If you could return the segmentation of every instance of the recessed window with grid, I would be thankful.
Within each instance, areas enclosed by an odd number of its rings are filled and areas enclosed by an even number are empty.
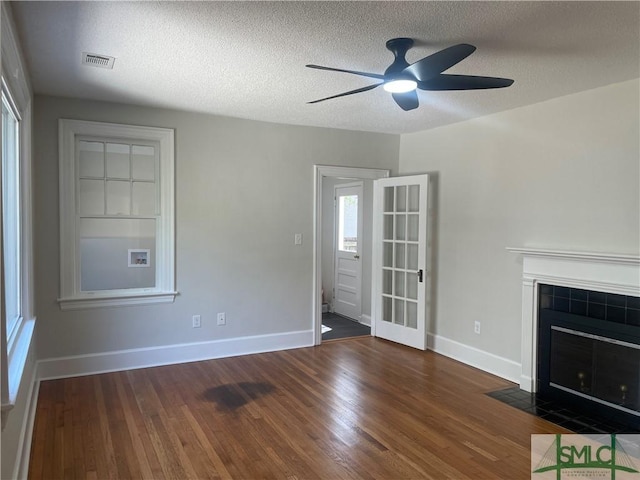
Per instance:
[[[87,291],[141,288],[154,288],[156,284],[155,262],[157,227],[159,212],[159,161],[157,145],[143,142],[126,142],[77,137],[76,149],[77,155],[77,212],[78,248],[80,259],[80,291]],[[148,252],[143,268],[131,268],[130,253]]]

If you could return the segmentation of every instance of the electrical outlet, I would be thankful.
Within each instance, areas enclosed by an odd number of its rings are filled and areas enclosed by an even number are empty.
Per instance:
[[[479,335],[481,332],[481,324],[479,321],[475,321],[474,324],[474,332]]]
[[[294,244],[297,245],[302,245],[302,234],[299,233],[294,235]]]
[[[201,316],[199,315],[193,315],[192,320],[192,327],[195,328],[200,328],[201,326]]]
[[[226,314],[223,312],[217,314],[217,326],[226,325]]]

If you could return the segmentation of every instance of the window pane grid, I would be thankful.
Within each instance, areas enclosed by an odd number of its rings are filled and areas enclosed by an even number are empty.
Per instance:
[[[358,195],[339,195],[338,215],[339,217],[338,226],[339,230],[338,235],[338,249],[341,251],[354,252],[358,252],[358,234],[357,230],[358,220]]]
[[[397,325],[417,329],[417,296],[418,235],[419,185],[413,185],[409,186],[385,187],[383,201],[383,232],[382,271],[383,275],[382,296],[382,320]]]
[[[78,176],[77,180],[78,198],[77,212],[79,218],[90,218],[100,214],[106,218],[115,215],[121,218],[157,218],[159,214],[158,204],[159,196],[157,179],[159,167],[155,147],[133,143],[119,143],[89,139],[79,139],[77,143],[78,152]],[[100,193],[95,191],[89,194],[90,199],[83,196],[83,186],[97,188],[97,184],[90,184],[91,181],[102,181],[103,185]],[[96,195],[102,195],[101,205],[91,204],[97,200]],[[142,187],[144,185],[155,186],[155,188]],[[139,211],[142,204],[144,212]],[[126,181],[128,187],[123,186]]]

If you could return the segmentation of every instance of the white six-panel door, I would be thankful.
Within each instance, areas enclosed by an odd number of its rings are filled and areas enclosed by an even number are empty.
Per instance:
[[[362,181],[345,185],[336,185],[335,190],[335,243],[334,290],[333,309],[335,313],[360,321],[362,314],[362,264],[361,260],[362,246],[362,238],[363,186]]]
[[[374,256],[372,264],[373,277],[372,298],[372,320],[374,327],[373,331],[376,336],[424,350],[427,344],[427,294],[429,259],[428,230],[428,175],[411,176],[380,179],[374,182]]]

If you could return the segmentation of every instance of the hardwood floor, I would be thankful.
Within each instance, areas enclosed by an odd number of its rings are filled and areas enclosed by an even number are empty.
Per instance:
[[[485,392],[513,385],[508,382],[431,352],[422,352],[370,337],[361,337],[353,340],[326,343],[319,347],[41,382],[30,462],[29,478],[154,479],[171,478],[300,479],[526,479],[530,478],[530,434],[535,433],[560,433],[566,430],[486,396]]]

